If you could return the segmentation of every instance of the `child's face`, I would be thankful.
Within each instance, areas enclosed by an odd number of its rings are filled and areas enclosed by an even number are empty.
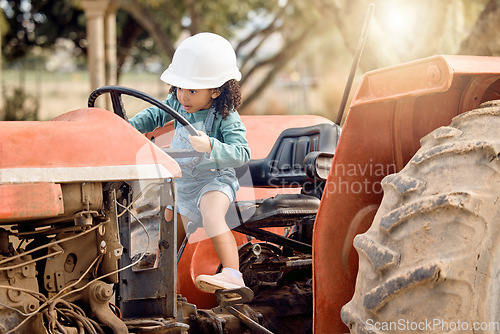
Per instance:
[[[185,89],[177,87],[176,94],[178,100],[182,105],[188,113],[194,113],[200,110],[207,109],[211,107],[213,100],[219,96],[220,92],[216,89],[199,89],[195,90],[191,89]]]

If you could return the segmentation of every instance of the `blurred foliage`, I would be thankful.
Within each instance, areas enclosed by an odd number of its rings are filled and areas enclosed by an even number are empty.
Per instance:
[[[4,87],[2,91],[4,104],[3,115],[0,115],[0,120],[7,121],[33,121],[38,120],[38,113],[40,105],[39,100],[33,95],[27,92],[25,88],[21,86],[17,87],[10,87],[8,88]]]
[[[157,63],[168,64],[179,40],[202,31],[216,32],[232,41],[238,56],[243,77],[240,84],[245,87],[245,105],[256,99],[275,77],[295,59],[306,59],[313,71],[310,75],[322,75],[336,62],[342,62],[337,67],[349,67],[356,47],[367,8],[371,2],[377,4],[360,65],[361,72],[392,65],[436,54],[457,54],[500,55],[500,46],[496,25],[500,20],[500,6],[497,0],[343,0],[247,0],[243,1],[225,0],[113,0],[117,7],[118,59],[119,70],[128,62],[140,64],[152,59]],[[7,61],[22,57],[35,48],[55,47],[58,37],[70,39],[75,43],[75,56],[85,56],[87,44],[85,37],[85,16],[79,5],[79,0],[1,0],[9,30],[4,39],[3,54]]]
[[[118,12],[119,56],[119,65],[123,64],[126,57],[132,55],[135,62],[139,62],[152,54],[159,54],[167,64],[173,55],[176,43],[185,31],[192,35],[202,31],[210,31],[222,35],[229,39],[234,38],[234,32],[246,26],[250,20],[249,13],[272,13],[276,8],[277,0],[252,0],[236,2],[231,0],[201,1],[133,0],[116,0],[117,3],[122,10]]]
[[[53,46],[57,38],[67,38],[73,41],[76,47],[75,51],[77,55],[85,51],[86,45],[85,37],[86,33],[85,22],[83,12],[75,6],[72,1],[62,0],[38,1],[14,0],[3,0],[4,4],[3,8],[9,27],[2,49],[2,53],[7,60],[12,60],[23,57],[35,47],[40,47],[45,48]]]
[[[372,60],[363,62],[361,66],[366,70],[437,53],[455,53],[459,51],[460,44],[473,30],[483,10],[498,10],[486,4],[496,4],[496,0],[312,0],[308,1],[290,0],[247,0],[243,1],[225,0],[199,1],[193,0],[114,0],[118,6],[117,24],[120,43],[119,55],[125,58],[132,54],[139,63],[152,54],[158,54],[168,61],[174,52],[176,43],[185,31],[191,35],[201,31],[212,31],[241,44],[236,46],[240,59],[253,58],[254,62],[243,61],[252,65],[261,63],[262,53],[257,58],[257,52],[248,46],[262,46],[264,40],[278,36],[274,58],[266,57],[265,64],[277,63],[294,42],[300,40],[304,50],[313,39],[340,31],[345,46],[352,53],[356,47],[358,36],[368,4],[372,2],[377,5],[370,38],[367,47],[370,51]],[[78,5],[80,0],[2,0],[4,15],[0,15],[0,24],[5,35],[2,53],[8,61],[23,56],[34,47],[52,47],[57,38],[68,38],[74,42],[79,54],[84,54],[86,49],[85,31],[85,17]],[[2,23],[6,17],[6,25]]]
[[[191,35],[202,31],[212,31],[229,38],[233,36],[235,29],[242,28],[248,21],[248,15],[252,12],[257,12],[268,14],[275,12],[279,6],[277,0],[258,0],[236,1],[232,0],[200,1],[189,0],[183,1],[157,0],[137,0],[135,3],[145,8],[151,9],[151,13],[155,16],[160,25],[172,32],[175,38],[175,33],[180,34],[183,29],[187,29]],[[126,7],[135,1],[121,0],[116,0]]]
[[[499,23],[498,9],[487,4],[498,4],[498,0],[449,0],[445,1],[425,0],[335,0],[311,0],[318,6],[323,6],[322,13],[335,21],[335,26],[339,29],[348,50],[354,52],[364,16],[370,2],[376,4],[374,19],[371,25],[370,32],[360,66],[363,72],[370,70],[434,55],[441,54],[500,55],[500,48],[490,54],[484,54],[479,47],[464,51],[461,47],[464,40],[471,37],[484,45],[499,40],[497,29],[484,29],[480,32],[474,33],[476,27],[482,24],[481,17],[488,13],[497,15],[488,16],[492,23]]]

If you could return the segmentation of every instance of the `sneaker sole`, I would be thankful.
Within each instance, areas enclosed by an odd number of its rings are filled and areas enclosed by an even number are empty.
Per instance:
[[[225,286],[218,284],[205,281],[198,281],[194,283],[198,289],[205,292],[211,293],[215,293],[215,291],[220,290],[231,289],[235,289],[240,288],[240,286],[228,283],[227,282]]]

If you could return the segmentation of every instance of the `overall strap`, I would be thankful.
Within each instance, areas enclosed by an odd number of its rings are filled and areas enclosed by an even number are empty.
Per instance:
[[[211,108],[207,115],[205,122],[205,131],[207,135],[210,135],[212,129],[213,123],[215,119],[216,111],[214,108]]]
[[[209,137],[212,130],[212,128],[215,118],[216,114],[216,110],[212,107],[209,112],[206,118],[205,123],[205,132]],[[219,168],[217,168],[217,171],[219,171]],[[213,171],[214,171],[214,169],[210,170]],[[217,165],[217,162],[216,163]]]

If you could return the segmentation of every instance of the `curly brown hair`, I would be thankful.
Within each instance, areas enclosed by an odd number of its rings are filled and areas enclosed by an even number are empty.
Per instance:
[[[220,94],[213,102],[213,106],[219,115],[220,114],[225,119],[229,114],[231,112],[236,110],[240,107],[241,103],[241,94],[240,87],[237,81],[233,79],[229,80],[220,87],[215,89],[220,90]],[[169,92],[176,100],[177,87],[171,85]]]

